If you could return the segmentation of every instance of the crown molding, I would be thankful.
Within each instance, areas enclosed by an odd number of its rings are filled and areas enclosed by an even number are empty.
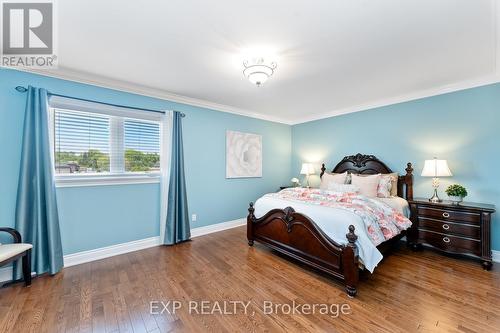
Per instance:
[[[249,117],[262,120],[291,125],[291,121],[276,117],[261,114],[253,111],[199,99],[176,94],[159,89],[149,87],[124,81],[112,79],[98,75],[72,70],[64,67],[60,67],[56,70],[31,69],[19,68],[15,68],[15,70],[31,73],[39,75],[81,83],[140,95],[192,106]]]
[[[354,106],[338,109],[328,112],[304,117],[296,119],[292,122],[292,125],[297,125],[305,123],[356,112],[367,111],[376,108],[387,106],[420,99],[454,92],[468,89],[483,86],[500,82],[500,76],[499,76],[493,74],[476,79],[464,81],[458,83],[450,84],[434,88],[423,90],[416,92],[402,95],[380,100],[373,102],[361,104]]]
[[[169,101],[243,116],[289,125],[295,125],[356,112],[366,111],[372,109],[415,100],[449,93],[492,84],[500,82],[500,59],[497,54],[500,54],[500,41],[497,45],[499,49],[497,53],[496,64],[492,74],[475,79],[454,83],[410,93],[339,109],[335,109],[331,111],[303,117],[285,119],[261,114],[256,112],[216,103],[179,95],[157,89],[131,83],[107,78],[87,73],[75,71],[64,68],[60,68],[56,71],[49,70],[25,69],[14,69],[21,71],[66,80],[92,85],[104,88],[127,92],[145,96]],[[498,29],[500,38],[500,23]],[[500,12],[500,6],[498,8]]]

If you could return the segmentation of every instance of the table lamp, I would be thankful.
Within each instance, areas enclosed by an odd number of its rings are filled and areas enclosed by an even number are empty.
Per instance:
[[[432,184],[434,188],[434,192],[433,196],[428,200],[434,203],[443,201],[438,196],[437,188],[439,187],[439,177],[444,177],[453,176],[449,168],[446,160],[439,160],[435,158],[431,160],[425,160],[424,167],[422,171],[421,176],[426,177],[433,177]]]
[[[302,166],[300,173],[301,174],[306,175],[307,188],[309,188],[309,176],[316,173],[313,165],[309,163],[303,163]]]

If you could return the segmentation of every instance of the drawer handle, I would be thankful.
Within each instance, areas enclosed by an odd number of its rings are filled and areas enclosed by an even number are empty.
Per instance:
[[[450,228],[451,227],[447,224],[443,224],[442,227],[444,230],[449,230]]]
[[[449,213],[445,212],[441,215],[445,218],[448,218],[450,216]]]
[[[450,239],[448,237],[444,237],[443,240],[445,243],[450,243]]]

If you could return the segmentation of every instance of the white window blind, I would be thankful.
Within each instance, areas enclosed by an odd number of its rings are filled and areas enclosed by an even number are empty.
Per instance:
[[[124,140],[125,162],[124,168],[126,172],[149,171],[147,172],[160,172],[160,127],[158,123],[134,120],[124,120]]]
[[[161,150],[162,122],[164,118],[161,114],[152,114],[152,112],[132,110],[128,113],[126,108],[111,108],[112,112],[106,113],[108,107],[98,108],[99,103],[77,101],[71,110],[71,102],[64,98],[64,108],[52,108],[53,130],[54,160],[56,179],[87,178],[119,176],[128,179],[132,176],[159,176],[161,171]],[[63,106],[60,101],[49,106]],[[91,111],[94,106],[96,112]],[[144,119],[139,118],[144,115]]]
[[[110,119],[108,117],[87,112],[79,112],[64,110],[55,110],[54,117],[54,139],[55,149],[54,153],[56,174],[100,173],[105,173],[110,172],[110,149],[109,145],[110,137]]]

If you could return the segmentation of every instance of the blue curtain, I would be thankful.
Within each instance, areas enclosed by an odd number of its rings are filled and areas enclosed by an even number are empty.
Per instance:
[[[47,98],[47,90],[29,86],[27,93],[27,97],[24,122],[23,139],[15,218],[15,225],[22,237],[23,242],[32,244],[32,270],[39,274],[46,273],[55,274],[63,268],[63,258],[57,207],[49,134]],[[14,280],[22,277],[20,267],[16,267],[14,271]]]
[[[184,160],[182,132],[182,115],[178,112],[173,112],[172,129],[171,163],[170,172],[168,195],[167,218],[165,230],[164,244],[170,245],[190,239],[190,229],[188,213],[187,195],[185,181]]]

